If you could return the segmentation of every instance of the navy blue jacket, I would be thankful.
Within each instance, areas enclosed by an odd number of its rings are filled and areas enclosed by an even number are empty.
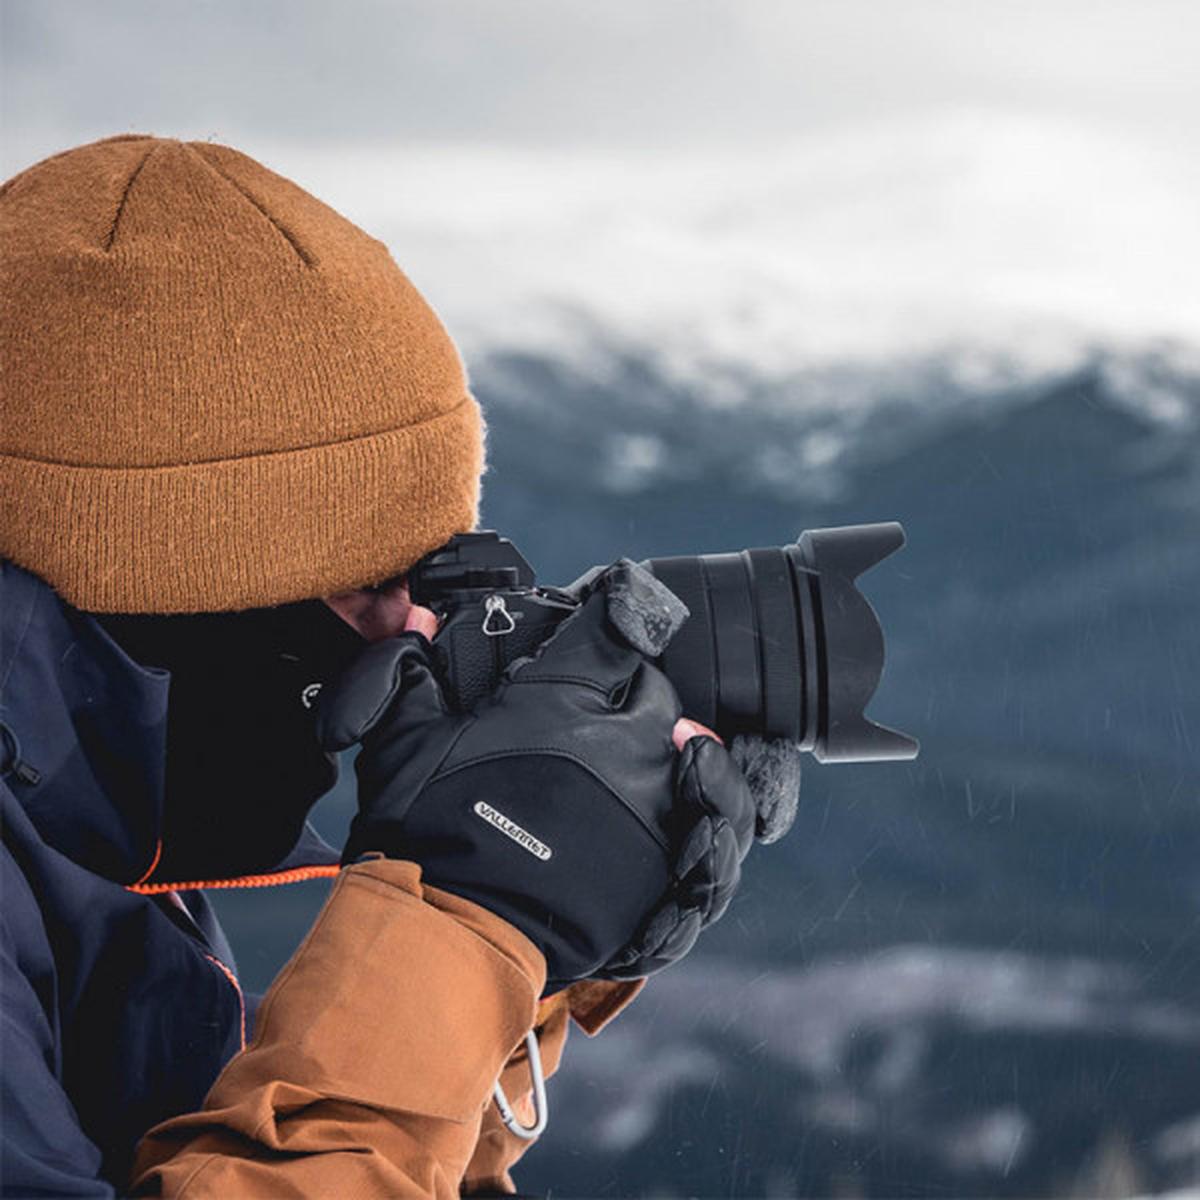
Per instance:
[[[147,875],[158,849],[163,799],[168,674],[135,665],[94,620],[63,603],[42,581],[0,560],[0,797],[3,825],[0,897],[0,1192],[22,1196],[112,1196],[126,1187],[135,1144],[147,1129],[165,1118],[198,1108],[216,1076],[246,1038],[245,1001],[236,985],[230,948],[202,891],[150,898],[127,888]],[[308,833],[279,871],[299,862],[337,862],[336,854]]]

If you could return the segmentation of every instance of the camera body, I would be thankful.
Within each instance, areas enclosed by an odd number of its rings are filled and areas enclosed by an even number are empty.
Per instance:
[[[536,588],[533,568],[510,541],[491,531],[455,535],[447,545],[425,557],[408,574],[411,600],[434,610],[443,620],[434,646],[452,699],[465,710],[493,691],[509,664],[532,653],[577,606],[570,596],[555,588]]]
[[[909,759],[919,752],[915,739],[866,719],[862,712],[876,690],[883,669],[884,643],[878,617],[854,584],[858,576],[902,546],[905,534],[897,522],[805,531],[794,544],[719,554],[652,559],[642,564],[686,604],[690,615],[657,662],[679,693],[684,712],[728,739],[740,733],[791,740],[823,762]],[[532,654],[578,605],[572,593],[536,584],[534,569],[511,542],[491,530],[457,535],[416,564],[408,574],[410,596],[443,618],[434,646],[452,701],[467,711],[494,690],[510,663]]]

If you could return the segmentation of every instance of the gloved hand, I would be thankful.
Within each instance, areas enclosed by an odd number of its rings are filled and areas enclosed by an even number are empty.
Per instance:
[[[671,738],[680,705],[670,682],[608,620],[608,593],[628,584],[633,564],[622,564],[585,582],[582,604],[531,657],[513,665],[493,695],[468,715],[452,711],[443,693],[430,643],[415,631],[374,644],[322,697],[319,727],[325,747],[338,751],[358,742],[359,809],[344,853],[345,862],[372,850],[420,863],[425,881],[487,907],[524,932],[546,957],[550,990],[581,978],[636,978],[661,969],[687,954],[701,929],[722,915],[740,879],[740,865],[755,835],[755,809],[745,781],[722,745],[711,737],[695,736],[677,753]]]

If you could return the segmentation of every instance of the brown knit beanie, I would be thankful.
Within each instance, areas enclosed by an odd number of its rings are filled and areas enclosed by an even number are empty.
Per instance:
[[[11,179],[0,190],[0,555],[39,575],[75,606],[91,611],[160,613],[227,610],[272,605],[361,586],[398,574],[454,533],[474,527],[482,462],[481,420],[456,350],[439,320],[379,243],[292,183],[230,147],[136,135],[103,140],[51,157]]]

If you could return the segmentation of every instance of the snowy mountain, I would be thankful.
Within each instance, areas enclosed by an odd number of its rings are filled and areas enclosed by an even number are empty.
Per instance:
[[[887,631],[889,661],[873,713],[923,739],[915,764],[809,767],[798,826],[783,844],[754,852],[743,894],[684,970],[664,977],[604,1038],[576,1048],[556,1091],[555,1135],[532,1153],[522,1185],[619,1194],[1039,1194],[1084,1182],[1098,1158],[1122,1148],[1142,1185],[1199,1180],[1192,1117],[1200,1111],[1200,1088],[1188,1063],[1200,1045],[1200,974],[1192,948],[1200,889],[1199,640],[1194,597],[1200,593],[1200,377],[1184,353],[1161,348],[1136,355],[1094,354],[1069,370],[1032,378],[999,362],[969,374],[952,358],[796,375],[785,383],[740,379],[735,400],[676,383],[648,357],[610,355],[604,376],[531,355],[497,357],[476,374],[490,416],[492,463],[485,519],[513,536],[550,581],[620,554],[701,552],[791,540],[802,527],[900,518],[910,544],[864,581]]]
[[[1198,256],[1195,164],[1118,125],[1079,127],[1064,119],[977,110],[811,133],[786,146],[725,146],[715,151],[444,145],[280,152],[290,174],[384,239],[462,341],[491,429],[483,520],[513,538],[550,583],[616,557],[709,552],[792,541],[802,528],[901,519],[910,544],[863,581],[887,631],[888,665],[871,714],[922,739],[916,763],[808,769],[799,824],[787,842],[755,852],[742,896],[683,971],[662,980],[602,1039],[574,1048],[559,1081],[551,1136],[531,1154],[521,1185],[566,1194],[1038,1194],[1088,1186],[1097,1165],[1119,1157],[1133,1186],[1200,1181],[1200,1086],[1187,1066],[1200,1041],[1194,917],[1200,896],[1200,636],[1194,614],[1200,589],[1200,312],[1187,264]],[[316,890],[221,900],[241,928],[243,969],[263,983],[296,941],[320,896]],[[320,813],[335,835],[350,803],[343,793]]]
[[[1200,511],[1200,372],[1182,352],[1162,350],[1133,357],[1093,356],[1071,370],[1035,379],[1006,377],[1000,362],[965,386],[961,363],[939,358],[890,370],[831,369],[778,384],[744,380],[735,399],[717,399],[664,378],[651,359],[614,356],[603,378],[528,355],[492,361],[477,376],[489,416],[492,469],[485,487],[485,520],[515,537],[548,581],[564,582],[591,563],[618,556],[718,551],[793,540],[801,528],[888,519],[905,522],[910,544],[864,584],[882,614],[891,658],[878,708],[883,719],[920,726],[939,744],[961,740],[1185,767],[1196,763],[1194,736],[1179,719],[1196,701],[1188,671],[1200,642],[1191,611],[1200,571],[1194,536]]]
[[[1098,351],[1047,374],[977,355],[796,371],[784,381],[729,367],[713,389],[695,386],[653,356],[611,343],[584,358],[493,352],[473,372],[491,427],[484,521],[513,537],[550,583],[617,556],[714,551],[791,541],[802,527],[902,519],[910,544],[863,580],[887,631],[888,667],[871,713],[923,740],[915,763],[807,767],[800,818],[785,842],[753,851],[742,894],[684,967],[663,977],[595,1043],[577,1038],[552,1091],[552,1131],[523,1167],[521,1187],[566,1195],[1031,1194],[1083,1190],[1116,1160],[1133,1188],[1200,1181],[1200,1083],[1192,1065],[1200,1048],[1200,965],[1195,914],[1200,903],[1200,632],[1194,615],[1200,588],[1200,371],[1184,348],[1158,345],[1135,354]],[[270,895],[217,898],[242,931],[242,971],[264,983],[309,920],[321,890],[274,889]],[[352,803],[344,793],[323,805],[319,819],[335,837]]]

